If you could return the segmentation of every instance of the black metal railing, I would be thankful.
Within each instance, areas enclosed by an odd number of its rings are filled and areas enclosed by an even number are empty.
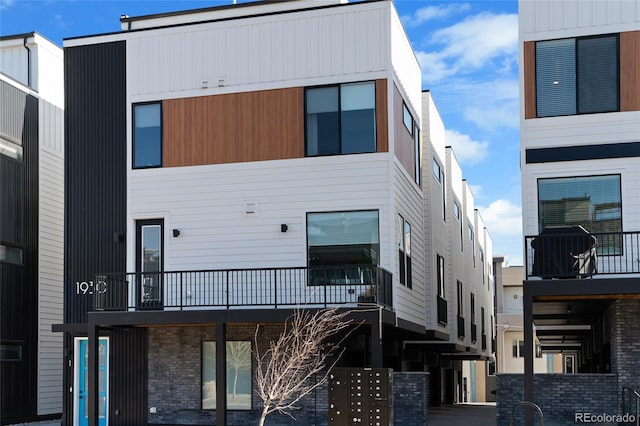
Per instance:
[[[109,273],[96,275],[99,292],[94,293],[94,310],[141,310],[226,308],[237,307],[290,307],[304,305],[328,306],[371,303],[387,307],[392,307],[392,274],[377,265],[350,265],[338,266],[271,268],[131,273]]]
[[[448,321],[447,320],[448,315],[447,308],[447,301],[443,298],[439,296],[437,298],[437,318],[439,323],[445,325],[446,325]]]
[[[640,393],[632,388],[625,386],[622,389],[622,412],[627,414],[627,418],[631,417],[627,423],[627,419],[623,419],[623,422],[618,424],[631,425],[636,425],[640,424]]]
[[[465,321],[463,316],[457,315],[457,329],[458,337],[460,338],[464,338],[465,336]]]
[[[476,324],[472,322],[471,325],[471,339],[472,343],[475,343],[477,340],[477,324]]]
[[[575,232],[569,233],[556,233],[545,230],[545,234],[529,236],[525,236],[525,249],[526,257],[525,262],[527,279],[533,277],[539,277],[544,279],[565,278],[585,278],[594,276],[620,274],[636,274],[640,272],[640,232],[586,233]]]

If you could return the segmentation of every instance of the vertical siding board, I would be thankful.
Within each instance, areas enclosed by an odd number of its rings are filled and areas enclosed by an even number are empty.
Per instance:
[[[15,321],[1,321],[0,326],[0,335],[3,339],[21,341],[23,345],[23,361],[19,363],[2,363],[0,374],[4,379],[11,377],[7,382],[20,384],[0,392],[0,411],[6,419],[34,416],[37,412],[38,292],[38,229],[39,213],[38,209],[39,121],[39,100],[2,81],[0,87],[0,105],[5,112],[0,113],[0,131],[23,147],[23,161],[0,156],[0,230],[0,240],[17,245],[23,249],[23,265],[0,264],[0,307],[3,317],[20,319]]]
[[[298,88],[272,90],[191,98],[167,100],[163,101],[164,138],[163,145],[165,154],[164,166],[169,167],[269,160],[291,158],[300,158],[304,156],[304,145],[303,88]]]
[[[125,42],[118,42],[69,48],[65,48],[65,159],[65,175],[66,183],[65,208],[65,323],[86,322],[86,313],[92,302],[91,296],[75,294],[75,281],[92,280],[97,272],[125,271],[125,245],[113,243],[114,232],[126,232],[126,157]]]
[[[620,34],[620,111],[640,111],[640,31],[633,31],[631,32],[624,32]]]

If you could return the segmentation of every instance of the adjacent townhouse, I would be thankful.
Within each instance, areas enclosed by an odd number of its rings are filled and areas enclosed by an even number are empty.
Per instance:
[[[640,349],[636,343],[640,336],[640,308],[638,280],[640,266],[638,253],[640,229],[637,195],[639,191],[640,137],[640,3],[633,1],[520,1],[519,7],[520,83],[521,107],[521,158],[524,232],[525,236],[525,280],[523,289],[525,374],[524,394],[505,386],[505,393],[511,390],[542,407],[545,423],[574,424],[576,412],[598,412],[612,415],[637,412],[635,392],[640,389]],[[561,350],[575,375],[534,376],[534,341],[532,323],[543,353]],[[562,389],[580,390],[563,394]]]
[[[505,265],[503,257],[496,256],[493,259],[496,288],[496,326],[497,330],[496,373],[524,373],[524,343],[523,316],[523,286],[524,266],[517,266]],[[534,373],[575,373],[570,367],[576,363],[571,358],[574,354],[565,354],[559,350],[553,351],[548,349],[543,353],[541,344],[536,338],[534,349]],[[563,362],[568,362],[568,367],[563,368]]]
[[[464,357],[491,357],[492,297],[491,242],[456,160],[444,141],[444,128],[428,92],[421,93],[421,71],[392,2],[385,0],[352,3],[318,0],[249,3],[138,17],[121,16],[122,32],[65,39],[65,208],[64,321],[53,328],[64,335],[64,425],[205,424],[251,424],[257,420],[260,402],[254,391],[255,343],[263,348],[282,331],[282,325],[295,308],[316,309],[338,305],[360,324],[345,342],[340,367],[387,367],[399,371],[431,371],[431,392],[437,403],[457,400],[460,364]],[[303,409],[300,422],[326,424],[314,413],[328,412],[326,394],[314,398],[309,418]],[[453,309],[458,292],[464,292],[464,312]],[[455,234],[456,250],[450,254],[446,239]],[[458,333],[457,315],[466,318],[463,334]],[[289,424],[289,417],[279,416],[275,424]],[[464,225],[464,240],[457,234]]]
[[[26,421],[60,417],[62,410],[62,335],[52,333],[52,324],[62,322],[63,298],[63,200],[64,178],[63,139],[63,50],[39,34],[33,33],[0,36],[0,403],[0,424],[11,424]]]

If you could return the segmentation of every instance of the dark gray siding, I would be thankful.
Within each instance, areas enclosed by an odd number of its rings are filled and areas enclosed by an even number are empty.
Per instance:
[[[64,323],[85,323],[93,302],[93,295],[77,294],[75,282],[93,280],[97,272],[124,272],[126,267],[126,248],[123,240],[114,241],[114,233],[124,236],[126,226],[126,42],[115,42],[67,48],[64,52],[65,74],[65,239],[64,284],[65,288]],[[110,424],[120,425],[146,424],[146,366],[146,330],[118,330],[105,333],[110,336]],[[64,387],[69,390],[73,385],[74,334],[66,334],[65,339],[65,362]],[[65,391],[62,425],[73,424],[73,394]],[[130,378],[130,382],[124,383],[123,379],[117,380],[120,374]]]
[[[23,146],[23,160],[17,160],[0,155],[0,242],[23,249],[23,265],[16,265],[0,262],[0,340],[22,344],[22,360],[2,362],[0,366],[0,409],[3,421],[27,419],[37,415],[37,377],[38,259],[38,99],[4,82],[0,82],[0,132],[5,138]]]
[[[86,321],[86,314],[93,302],[93,294],[77,294],[75,282],[92,280],[97,272],[125,272],[125,242],[114,242],[114,233],[124,233],[126,229],[126,106],[125,41],[67,48],[64,52],[65,72],[65,304],[64,323],[81,323]]]

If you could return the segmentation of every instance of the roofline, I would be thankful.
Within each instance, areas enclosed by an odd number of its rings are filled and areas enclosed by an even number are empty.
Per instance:
[[[22,39],[35,36],[36,32],[37,31],[30,31],[32,32],[10,35],[0,36],[0,41],[13,40]]]
[[[333,4],[323,6],[318,6],[280,11],[269,12],[216,19],[211,19],[200,21],[188,22],[170,25],[165,25],[153,27],[117,31],[81,36],[65,37],[63,41],[114,35],[121,35],[130,33],[178,27],[236,20],[252,18],[264,16],[271,16],[304,11],[319,10],[340,7],[371,3],[386,2],[392,2],[392,0],[364,0],[347,3]],[[194,13],[198,13],[215,10],[223,10],[235,7],[246,7],[249,5],[253,6],[265,4],[273,4],[282,2],[297,1],[295,0],[265,0],[246,3],[242,3],[234,5],[227,5],[182,11],[170,12],[152,15],[146,15],[138,17],[120,17],[121,22],[132,22],[136,20],[152,19],[170,16],[177,16]]]

